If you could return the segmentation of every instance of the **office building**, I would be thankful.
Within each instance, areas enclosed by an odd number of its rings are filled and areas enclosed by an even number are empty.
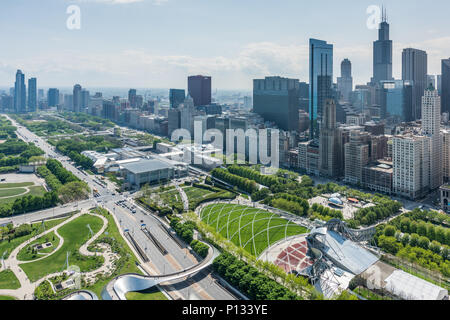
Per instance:
[[[172,133],[176,130],[180,128],[181,128],[181,113],[179,109],[177,108],[170,108],[168,111],[168,136],[171,137]]]
[[[265,121],[269,121],[275,123],[281,130],[291,131],[298,130],[299,120],[299,81],[296,79],[292,79],[277,77],[267,77],[264,79],[255,79],[253,82],[253,111],[263,117]]]
[[[194,106],[207,105],[211,104],[212,91],[211,78],[212,77],[199,75],[197,76],[188,76],[188,93],[192,98],[194,102]]]
[[[345,144],[344,148],[345,170],[345,177],[344,182],[357,185],[363,183],[363,169],[368,165],[370,161],[369,150],[369,140],[370,134],[361,130],[350,130],[349,142]]]
[[[415,120],[413,116],[414,115],[413,104],[413,85],[412,81],[394,80],[390,81],[381,81],[381,116],[389,120],[390,123],[410,122]]]
[[[307,113],[309,113],[309,84],[305,82],[300,82],[299,85],[299,101],[300,99],[299,105],[300,109],[306,112]]]
[[[136,108],[136,99],[137,93],[136,89],[130,89],[128,93],[128,99],[131,108]]]
[[[425,93],[422,99],[422,131],[424,135],[430,138],[430,172],[429,176],[430,190],[434,190],[438,188],[443,184],[442,161],[442,139],[440,134],[441,112],[441,103],[437,91],[433,88],[429,88]]]
[[[179,105],[183,103],[186,97],[184,89],[170,89],[169,93],[170,107],[171,108],[178,108]]]
[[[427,79],[426,88],[429,88],[430,86],[436,89],[437,91],[437,87],[436,78],[438,78],[434,75],[427,75]]]
[[[322,110],[326,100],[331,98],[331,89],[333,77],[333,45],[328,44],[324,41],[315,39],[310,39],[309,46],[309,66],[310,88],[309,101],[310,127],[310,138],[317,141],[320,137],[320,125],[322,114]]]
[[[323,110],[323,116],[320,131],[320,141],[319,148],[320,152],[319,163],[319,169],[321,174],[330,177],[335,177],[339,175],[340,171],[338,160],[338,139],[336,121],[336,106],[334,101],[330,99],[327,101]]]
[[[30,78],[28,81],[28,112],[36,112],[37,110],[38,103],[37,98],[37,79],[35,78]]]
[[[76,84],[73,89],[73,106],[72,111],[75,112],[81,112],[82,106],[82,95],[81,93],[82,89],[81,85],[77,84]]]
[[[90,98],[90,94],[88,90],[84,89],[81,92],[81,107],[80,112],[87,112],[89,105]]]
[[[16,113],[25,113],[26,111],[26,92],[25,77],[21,70],[17,70],[14,91],[14,108]]]
[[[436,87],[438,91],[438,93],[441,97],[442,93],[442,75],[437,75],[436,78]],[[442,101],[441,102],[442,104]]]
[[[353,90],[353,89],[352,66],[350,60],[346,59],[344,59],[341,64],[341,77],[337,77],[337,89],[340,93],[340,98],[341,98],[345,101],[349,102],[351,97],[351,94]]]
[[[441,77],[438,76],[438,92],[440,86],[441,98],[441,104],[442,104],[441,108],[442,112],[450,112],[450,58],[442,60],[442,64]]]
[[[51,88],[48,90],[47,97],[47,101],[48,107],[57,107],[59,104],[59,90],[55,88]]]
[[[372,84],[376,84],[384,80],[393,80],[392,73],[392,40],[390,40],[390,26],[387,22],[386,12],[383,12],[382,21],[380,24],[378,32],[378,40],[374,42],[373,47],[373,73]]]
[[[413,102],[412,108],[413,114],[413,119],[417,120],[421,118],[421,113],[422,99],[424,92],[427,87],[427,75],[428,71],[427,60],[427,53],[421,50],[410,48],[405,48],[402,53],[402,80],[407,80],[412,82],[413,88],[412,96]]]
[[[180,121],[180,128],[185,129],[190,132],[191,136],[192,137],[193,137],[194,129],[194,124],[195,108],[193,98],[189,95],[188,95],[185,100],[182,106],[179,107],[181,120]]]
[[[429,167],[430,163],[429,144],[429,137],[410,134],[407,135],[397,136],[393,137],[393,166],[394,170],[393,177],[393,190],[395,194],[415,200],[424,196],[429,192]]]

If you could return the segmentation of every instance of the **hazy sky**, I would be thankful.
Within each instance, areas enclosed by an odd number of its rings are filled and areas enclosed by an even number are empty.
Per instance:
[[[334,44],[334,77],[339,76],[341,59],[348,58],[353,62],[353,74],[356,84],[365,84],[372,76],[372,43],[377,37],[377,31],[368,29],[366,22],[369,16],[366,11],[370,5],[385,5],[388,9],[391,37],[394,41],[394,77],[401,78],[401,50],[407,46],[426,50],[429,55],[429,74],[440,74],[440,59],[450,57],[450,2],[446,0],[434,0],[430,3],[422,0],[387,0],[383,2],[359,0],[95,0],[0,0],[0,86],[13,86],[15,70],[20,67],[27,77],[38,77],[38,86],[73,86],[76,82],[87,87],[101,86],[151,88],[186,87],[187,76],[193,74],[212,75],[213,87],[219,89],[252,89],[252,78],[276,75],[296,78],[308,82],[308,39],[314,37]],[[69,16],[66,12],[68,5],[78,5],[81,10],[81,30],[69,30],[65,24]]]

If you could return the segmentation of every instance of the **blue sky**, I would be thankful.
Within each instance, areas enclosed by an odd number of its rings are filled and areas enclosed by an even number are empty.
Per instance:
[[[308,82],[308,38],[314,37],[334,44],[335,77],[338,76],[340,63],[343,58],[349,58],[353,64],[353,75],[357,84],[368,82],[372,73],[372,42],[377,38],[377,31],[368,29],[366,23],[368,16],[366,9],[371,5],[386,5],[391,25],[391,37],[394,41],[394,77],[401,77],[401,49],[412,46],[429,52],[429,74],[440,73],[440,59],[450,57],[450,2],[446,0],[433,0],[432,5],[422,0],[387,0],[383,2],[358,0],[186,0],[2,0],[0,4],[0,86],[12,86],[16,69],[21,68],[28,77],[37,76],[39,86],[72,86],[75,82],[87,87],[100,86],[150,88],[186,87],[186,77],[191,74],[204,74],[213,76],[213,87],[219,89],[252,89],[252,79],[272,75],[292,77]],[[74,4],[81,8],[81,30],[70,30],[66,28],[67,7]]]

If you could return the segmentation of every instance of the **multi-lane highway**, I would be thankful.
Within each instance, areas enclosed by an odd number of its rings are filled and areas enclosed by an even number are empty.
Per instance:
[[[47,156],[59,160],[65,168],[87,183],[91,189],[97,189],[99,196],[85,201],[79,202],[77,206],[66,206],[12,218],[0,220],[0,224],[9,221],[17,224],[34,221],[58,215],[75,210],[84,210],[96,206],[101,206],[106,208],[115,215],[122,231],[128,232],[136,243],[149,259],[145,264],[145,269],[155,274],[169,274],[189,268],[200,263],[185,246],[181,246],[164,230],[163,222],[141,208],[128,195],[115,194],[113,185],[106,184],[94,175],[89,175],[79,170],[71,164],[70,159],[57,153],[53,146],[49,145],[46,141],[8,117],[17,128],[18,136],[27,142],[33,142],[45,152]],[[205,300],[209,299],[220,300],[230,300],[236,298],[215,281],[207,271],[203,271],[189,278],[162,285],[164,289],[176,299]],[[152,239],[142,231],[144,225],[167,252],[165,255]]]

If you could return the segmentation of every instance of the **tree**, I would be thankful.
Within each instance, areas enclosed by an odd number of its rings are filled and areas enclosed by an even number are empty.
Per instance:
[[[428,249],[430,244],[430,240],[427,238],[423,236],[421,236],[418,241],[418,246],[422,248],[427,250]]]
[[[396,231],[395,227],[388,225],[384,230],[384,235],[388,237],[393,237],[395,235]]]

